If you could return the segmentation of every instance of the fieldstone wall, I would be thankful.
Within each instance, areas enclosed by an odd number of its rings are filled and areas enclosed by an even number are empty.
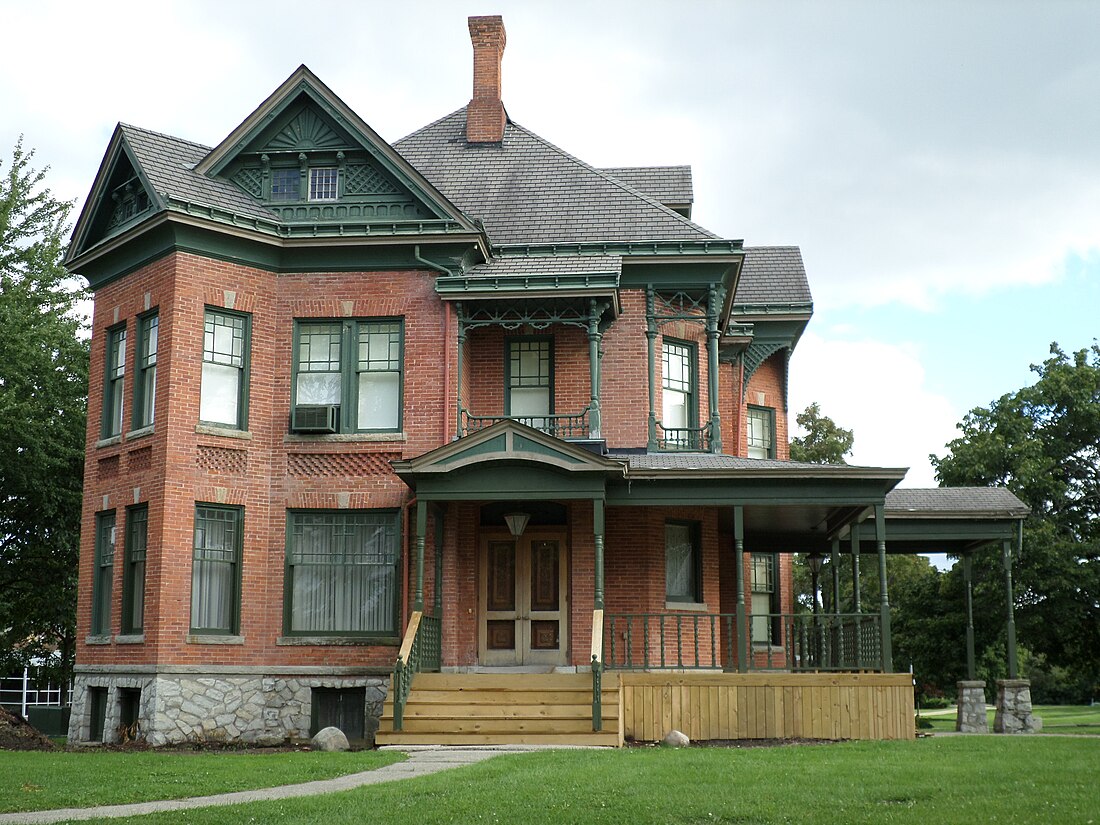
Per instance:
[[[104,687],[108,690],[104,742],[118,742],[119,688],[140,688],[139,721],[141,734],[153,746],[190,743],[240,743],[264,746],[280,744],[288,740],[308,739],[311,720],[311,689],[364,687],[366,693],[364,729],[368,743],[372,743],[390,680],[382,677],[285,676],[163,674],[149,675],[90,674],[76,677],[69,733],[70,742],[87,742],[90,734],[91,724],[87,691],[89,687]]]
[[[989,733],[988,720],[986,711],[985,688],[985,681],[958,681],[957,686],[957,708],[956,731],[967,733]]]
[[[1040,730],[1042,726],[1041,719],[1033,715],[1029,680],[997,680],[997,700],[994,727],[994,733],[1030,733]]]

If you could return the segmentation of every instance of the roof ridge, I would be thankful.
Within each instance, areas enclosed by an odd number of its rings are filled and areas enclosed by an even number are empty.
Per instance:
[[[625,170],[641,170],[664,169],[691,169],[691,164],[652,164],[648,165],[611,166],[605,167],[597,167],[604,171],[613,169],[622,171]]]
[[[801,251],[800,245],[792,244],[778,245],[762,244],[764,245],[748,246],[744,246],[743,248],[746,252],[752,250],[796,250]]]
[[[511,125],[545,146],[556,152],[568,160],[596,174],[603,179],[617,186],[665,214],[713,239],[721,239],[719,235],[692,221],[641,192],[629,186],[615,177],[589,164],[515,121],[510,121]]]
[[[166,133],[119,121],[119,126],[125,130],[131,130],[171,140],[180,143],[184,143],[209,152],[211,147],[205,145],[191,140]]]

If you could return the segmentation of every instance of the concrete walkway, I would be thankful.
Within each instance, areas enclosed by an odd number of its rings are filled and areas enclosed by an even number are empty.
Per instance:
[[[329,779],[290,785],[189,798],[87,808],[76,808],[0,814],[0,825],[11,825],[29,823],[54,823],[63,821],[126,817],[164,811],[179,811],[214,806],[221,806],[325,794],[352,789],[363,786],[418,777],[483,761],[504,754],[536,750],[532,747],[502,747],[480,748],[394,748],[409,754],[407,760],[376,769]]]

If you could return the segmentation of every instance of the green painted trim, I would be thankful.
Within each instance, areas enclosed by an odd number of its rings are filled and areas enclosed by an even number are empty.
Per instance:
[[[251,341],[252,317],[251,313],[236,311],[213,305],[204,305],[204,337],[206,316],[210,312],[240,318],[243,322],[243,360],[240,379],[241,383],[238,396],[238,421],[235,427],[218,422],[210,422],[199,420],[202,425],[224,428],[228,430],[247,431],[249,420]],[[200,374],[200,393],[201,391],[201,372]]]
[[[856,504],[869,506],[884,500],[886,491],[893,485],[870,480],[845,483],[842,479],[783,480],[757,477],[729,478],[714,477],[694,479],[684,477],[659,479],[650,477],[640,478],[632,472],[627,481],[613,480],[608,486],[607,505],[660,506],[801,505],[816,505],[841,506]]]
[[[153,426],[155,422],[155,376],[153,406],[147,421],[144,415],[145,401],[145,374],[149,367],[143,366],[143,362],[148,356],[145,343],[145,337],[148,326],[154,319],[158,320],[158,363],[159,361],[159,307],[136,316],[136,324],[134,350],[135,354],[132,375],[132,395],[131,428],[135,430]],[[155,374],[158,364],[151,368]]]
[[[771,435],[771,440],[768,446],[768,459],[775,459],[777,446],[776,413],[775,408],[751,404],[747,405],[746,428],[748,424],[748,420],[754,413],[763,414],[768,418]]]
[[[594,272],[582,273],[511,276],[474,276],[454,275],[436,280],[436,293],[451,298],[486,296],[501,297],[525,297],[534,292],[589,292],[602,296],[614,293],[619,287],[619,273]]]
[[[444,465],[457,463],[478,455],[486,455],[505,452],[507,448],[507,437],[504,433],[478,444],[471,445],[468,449],[457,452],[446,459],[443,463]]]
[[[732,308],[732,314],[737,316],[804,315],[808,317],[813,314],[813,302],[796,302],[794,303],[733,303]]]
[[[189,618],[188,627],[189,634],[235,636],[240,634],[242,582],[244,522],[244,507],[237,505],[227,505],[200,501],[196,501],[194,507],[191,551],[190,558],[192,567],[190,589],[194,588],[194,530],[199,508],[235,513],[236,531],[234,553],[234,579],[232,583],[232,604],[229,628],[204,628],[193,625],[192,606],[188,605]]]
[[[548,376],[549,404],[548,415],[554,415],[555,387],[555,337],[551,334],[545,335],[528,335],[506,336],[503,343],[504,375],[504,414],[508,416],[512,415],[511,408],[512,379],[511,360],[512,345],[522,343],[548,343]],[[437,289],[439,283],[437,279]]]
[[[92,602],[90,632],[93,635],[108,635],[111,631],[110,617],[113,598],[113,585],[115,561],[118,553],[117,520],[116,510],[111,509],[95,513],[95,536],[92,589]],[[111,570],[104,587],[100,574],[103,556],[106,550],[104,539],[104,528],[114,531],[115,535],[112,556]]]
[[[130,572],[133,564],[134,526],[139,523],[145,525],[145,540],[146,564],[148,557],[148,501],[127,507],[125,511],[125,536],[123,561],[120,634],[137,634],[143,632],[144,618],[144,604],[142,626],[131,623],[134,604],[134,582]],[[135,520],[134,513],[144,512],[144,521]],[[143,602],[147,577],[143,569]]]
[[[566,454],[541,443],[529,439],[517,433],[513,437],[513,451],[545,456],[571,464],[580,466],[584,463],[580,459]]]
[[[589,242],[525,244],[505,244],[493,246],[493,256],[506,257],[578,256],[585,255],[657,257],[670,256],[698,256],[743,255],[743,241],[726,239],[699,239],[691,240]]]
[[[561,500],[602,499],[605,494],[605,482],[603,474],[587,473],[570,473],[525,462],[509,465],[492,461],[463,468],[457,472],[420,477],[416,478],[416,497],[425,500],[460,500],[473,501],[487,499],[512,500],[530,500],[557,499]]]
[[[112,438],[121,435],[125,418],[124,408],[118,424],[119,428],[117,432],[113,429],[112,412],[116,392],[120,395],[123,408],[125,403],[125,360],[128,335],[127,323],[125,320],[106,329],[104,368],[104,390],[102,394],[101,425],[101,438]],[[112,364],[116,362],[112,354],[116,347],[116,340],[121,333],[121,339],[119,343],[123,360],[123,374],[118,380],[117,388],[112,385]]]

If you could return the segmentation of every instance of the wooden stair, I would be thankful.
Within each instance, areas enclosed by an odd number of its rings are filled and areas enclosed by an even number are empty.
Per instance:
[[[592,731],[592,678],[590,673],[537,674],[417,673],[404,711],[402,731],[393,731],[393,698],[387,696],[375,741],[379,745],[479,745],[521,744],[622,746],[623,740],[619,677],[605,672],[602,683],[602,731]]]

